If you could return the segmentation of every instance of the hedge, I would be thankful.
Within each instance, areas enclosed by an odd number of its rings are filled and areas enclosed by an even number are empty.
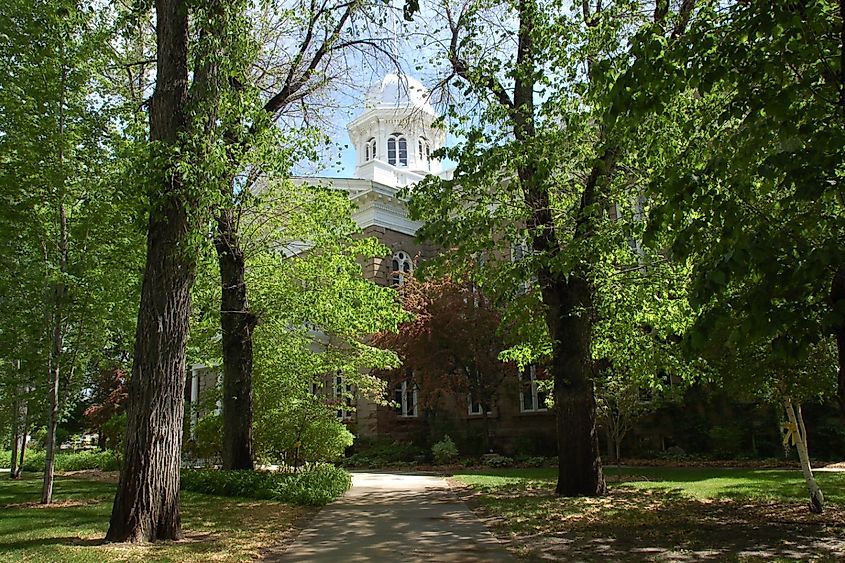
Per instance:
[[[302,505],[322,506],[339,497],[351,487],[351,475],[344,470],[330,465],[320,465],[311,469],[294,473],[236,470],[194,469],[183,470],[181,474],[181,486],[183,490],[221,496],[267,499]]]

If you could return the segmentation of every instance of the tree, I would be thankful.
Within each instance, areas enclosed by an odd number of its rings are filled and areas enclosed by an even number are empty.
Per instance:
[[[245,282],[250,288],[252,309],[261,319],[252,338],[255,349],[254,410],[256,454],[266,460],[276,462],[307,461],[327,451],[314,441],[325,431],[326,445],[342,443],[348,433],[339,431],[336,410],[344,410],[354,394],[383,402],[384,383],[369,372],[397,365],[395,353],[378,349],[367,343],[369,334],[394,330],[405,316],[391,288],[379,286],[364,277],[362,264],[384,255],[388,250],[371,238],[358,238],[360,231],[352,220],[352,206],[345,192],[310,186],[267,175],[260,190],[241,196],[240,244],[245,260]],[[204,253],[201,277],[194,289],[197,306],[191,338],[191,356],[193,361],[210,365],[218,365],[221,355],[216,292],[220,285],[209,255]],[[336,374],[341,374],[343,382],[338,388],[335,383]],[[301,449],[293,447],[299,440]]]
[[[651,213],[651,243],[668,248],[672,258],[692,265],[691,300],[696,312],[688,343],[693,350],[706,346],[715,334],[725,334],[731,344],[749,341],[771,343],[773,355],[786,361],[802,357],[832,334],[838,347],[840,412],[845,414],[845,308],[842,165],[845,146],[845,106],[841,34],[843,27],[841,3],[820,0],[771,6],[753,2],[738,2],[725,9],[707,9],[684,38],[668,48],[648,37],[638,38],[632,47],[641,57],[620,82],[626,89],[651,92],[651,96],[620,101],[614,119],[629,121],[631,134],[639,143],[662,149],[651,151],[651,164],[657,172],[646,190],[653,202]],[[721,331],[726,321],[739,317],[728,334]],[[671,127],[663,118],[669,112],[675,118]]]
[[[314,116],[300,114],[317,95],[350,70],[339,70],[338,56],[349,57],[356,51],[384,53],[380,40],[362,37],[356,24],[367,26],[375,21],[366,4],[359,1],[321,1],[308,3],[295,3],[296,14],[288,7],[279,15],[272,13],[281,3],[272,2],[268,12],[256,15],[257,24],[252,29],[261,48],[255,55],[255,71],[250,74],[244,66],[245,81],[238,85],[245,99],[251,99],[259,113],[230,127],[226,134],[231,170],[246,169],[254,181],[262,175],[287,177],[291,163],[283,147],[290,144],[288,151],[311,152],[315,135],[305,135],[299,127],[307,127]],[[217,211],[214,244],[217,253],[221,285],[220,316],[223,352],[223,467],[229,469],[251,469],[253,465],[252,421],[253,417],[253,337],[259,317],[254,314],[248,300],[246,266],[247,259],[241,239],[240,222],[242,215],[250,212],[249,193],[237,175],[232,173],[222,189],[222,204]],[[274,124],[280,120],[293,130],[279,134]],[[294,56],[278,52],[279,45],[284,45]]]
[[[117,441],[115,436],[107,437],[107,428],[109,421],[123,413],[125,409],[125,404],[128,397],[127,388],[126,373],[120,365],[116,364],[101,367],[97,369],[89,384],[91,395],[88,405],[83,414],[88,424],[91,428],[95,429],[99,437],[99,445],[102,450],[117,445],[114,443],[109,443],[109,439]]]
[[[138,542],[180,538],[179,477],[184,399],[186,348],[191,307],[191,291],[196,271],[197,240],[203,212],[227,180],[225,158],[221,158],[222,132],[220,126],[239,112],[232,85],[244,79],[239,62],[248,48],[240,32],[245,12],[244,3],[205,2],[193,5],[181,0],[159,0],[155,1],[157,58],[155,90],[149,105],[149,157],[144,173],[148,206],[147,250],[129,388],[128,423],[124,460],[107,536],[107,540]]]
[[[595,424],[593,342],[595,318],[597,265],[611,253],[606,226],[612,222],[605,211],[613,204],[637,199],[624,167],[628,164],[617,130],[603,124],[611,105],[610,91],[622,97],[634,94],[614,91],[615,80],[633,60],[624,48],[634,31],[643,29],[667,42],[684,32],[695,3],[684,1],[675,13],[662,1],[649,12],[644,4],[584,2],[580,14],[573,14],[562,3],[521,0],[494,4],[488,9],[473,1],[459,6],[444,1],[439,7],[447,35],[439,40],[449,67],[446,81],[455,82],[478,107],[474,114],[452,106],[449,117],[462,125],[461,136],[466,140],[445,154],[459,161],[453,180],[432,179],[414,191],[410,206],[415,217],[427,220],[421,234],[448,247],[459,246],[461,256],[495,248],[508,255],[512,245],[528,249],[526,259],[505,278],[516,284],[536,283],[534,302],[544,321],[542,329],[550,342],[548,367],[553,379],[558,432],[559,474],[556,492],[562,495],[601,495],[605,490]],[[494,260],[488,260],[488,270],[493,271]],[[491,28],[491,20],[504,22]]]
[[[4,60],[0,119],[3,201],[0,223],[6,231],[15,233],[2,249],[5,264],[10,264],[2,283],[3,301],[21,303],[8,309],[17,311],[0,330],[15,340],[0,351],[6,362],[16,362],[20,392],[37,393],[43,390],[48,397],[45,420],[47,435],[42,503],[51,502],[57,426],[78,397],[83,368],[102,351],[113,334],[125,327],[126,304],[134,299],[133,261],[138,255],[138,240],[124,219],[134,211],[116,177],[120,148],[112,144],[118,108],[96,93],[105,57],[98,48],[108,35],[110,12],[96,13],[69,3],[15,3],[9,5],[9,17],[3,19],[2,40],[7,51],[19,54]],[[22,419],[25,429],[31,408]],[[48,372],[47,380],[34,374]],[[116,262],[127,268],[114,268]]]
[[[420,403],[426,402],[435,409],[440,393],[453,394],[462,400],[467,396],[480,405],[485,424],[485,450],[489,448],[490,434],[488,415],[496,404],[501,384],[508,375],[516,377],[516,368],[501,361],[500,354],[508,347],[500,334],[501,314],[477,286],[468,281],[457,281],[448,276],[421,280],[410,276],[399,290],[403,307],[413,315],[413,319],[401,324],[398,332],[378,333],[373,343],[396,352],[402,361],[403,370],[413,370],[415,381],[425,393]]]

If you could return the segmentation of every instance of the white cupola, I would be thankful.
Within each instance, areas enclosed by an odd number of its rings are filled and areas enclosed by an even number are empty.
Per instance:
[[[348,133],[357,155],[355,177],[377,181],[384,184],[400,187],[414,183],[427,174],[439,174],[441,170],[440,161],[431,157],[431,153],[443,145],[445,138],[445,129],[433,125],[438,116],[430,103],[430,93],[419,81],[404,74],[391,73],[371,87],[366,98],[364,112],[347,125]]]

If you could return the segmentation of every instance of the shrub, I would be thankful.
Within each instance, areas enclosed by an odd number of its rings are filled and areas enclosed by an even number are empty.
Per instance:
[[[318,465],[308,470],[294,473],[281,473],[261,471],[233,471],[206,469],[193,469],[183,470],[181,474],[181,486],[183,490],[221,496],[269,499],[301,505],[321,506],[327,504],[347,491],[351,485],[351,476],[345,471],[330,465]]]
[[[432,446],[432,454],[436,463],[441,464],[448,463],[456,459],[458,455],[458,451],[455,444],[448,434],[443,439]]]
[[[110,449],[103,451],[86,451],[70,453],[57,452],[55,456],[55,471],[68,471],[91,470],[114,471],[120,469],[121,463],[119,455]],[[44,451],[37,451],[27,450],[24,463],[22,467],[23,471],[43,472],[44,468],[46,455]]]
[[[56,470],[63,471],[73,471],[99,469],[105,471],[112,471],[119,470],[121,466],[121,461],[117,453],[111,450],[103,451],[91,451],[56,455]]]
[[[495,468],[504,468],[511,467],[514,465],[514,461],[511,457],[504,456],[497,454],[489,454],[484,456],[484,464],[490,467]]]
[[[336,418],[336,409],[310,399],[301,401],[291,400],[270,411],[262,413],[256,420],[256,448],[261,456],[269,460],[295,466],[310,463],[333,462],[339,459],[347,448],[353,444],[354,436],[342,422]]]
[[[191,458],[205,460],[213,463],[222,459],[222,445],[223,424],[222,415],[216,414],[208,414],[198,419],[196,425],[193,438],[187,441],[184,448],[186,454]]]
[[[345,465],[353,467],[377,467],[389,465],[394,465],[405,462],[413,462],[426,453],[423,449],[409,443],[385,441],[373,441],[369,442],[360,442],[356,447],[356,452],[344,461]]]
[[[532,456],[527,458],[523,461],[523,465],[527,467],[543,467],[546,463],[546,458],[541,456]]]

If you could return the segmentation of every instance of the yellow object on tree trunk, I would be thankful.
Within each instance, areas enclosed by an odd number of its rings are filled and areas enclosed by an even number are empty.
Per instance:
[[[797,425],[791,422],[787,422],[783,424],[783,428],[787,431],[784,435],[783,442],[783,446],[796,446]]]

